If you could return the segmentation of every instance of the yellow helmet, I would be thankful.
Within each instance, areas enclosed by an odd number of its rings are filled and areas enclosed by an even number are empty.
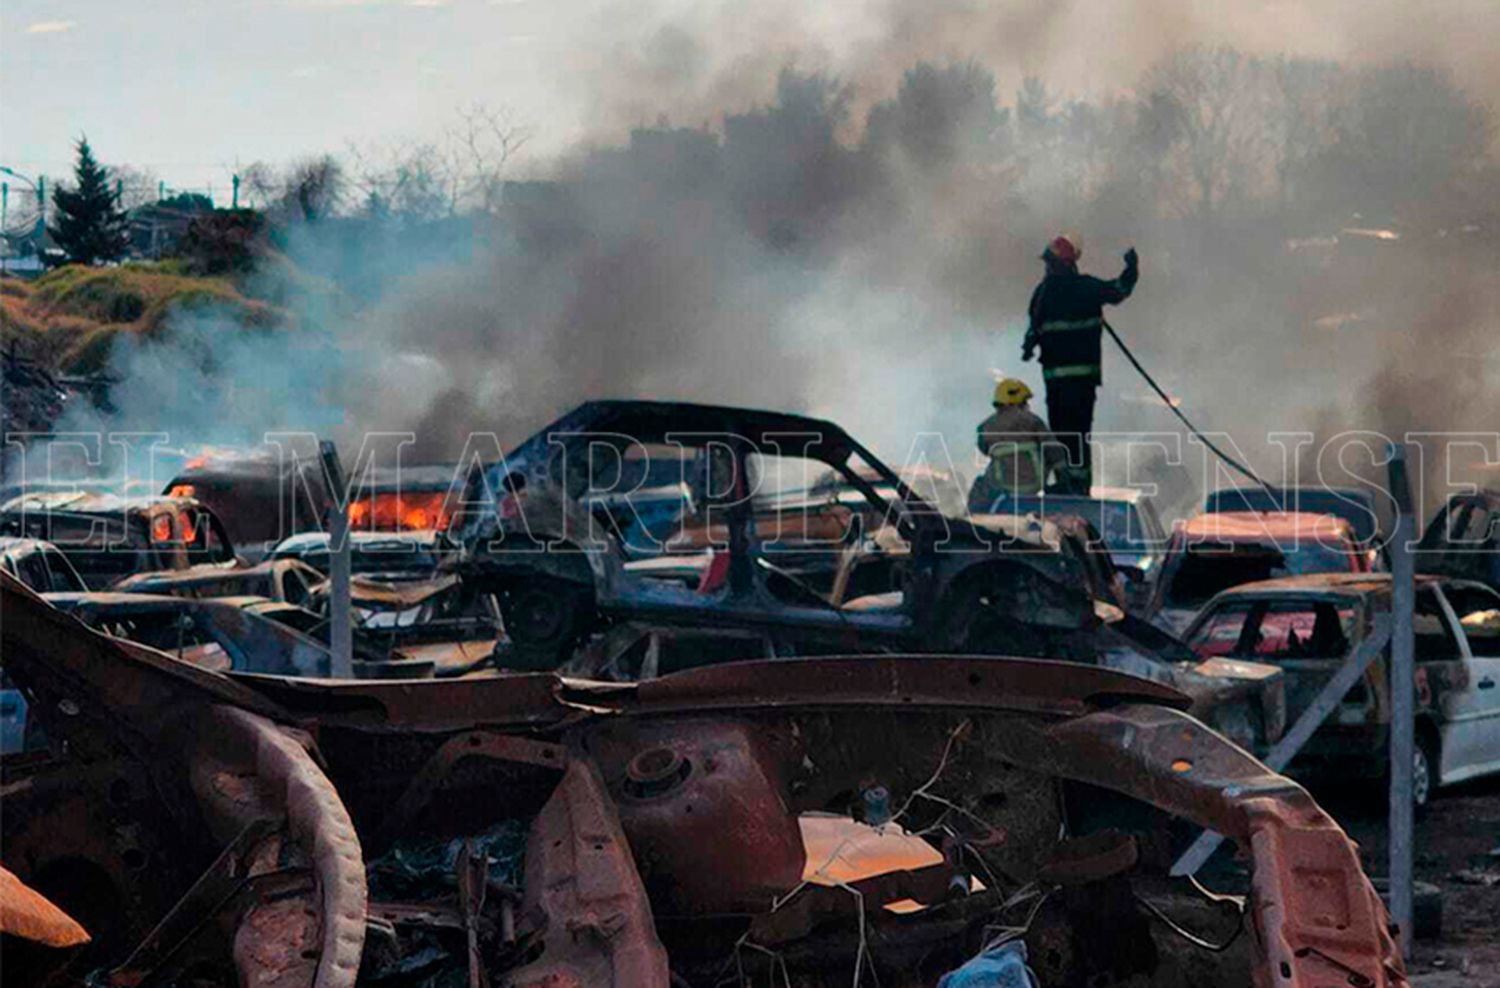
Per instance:
[[[998,405],[1020,405],[1033,398],[1033,392],[1025,382],[1014,378],[1006,378],[999,381],[994,389],[993,404]]]

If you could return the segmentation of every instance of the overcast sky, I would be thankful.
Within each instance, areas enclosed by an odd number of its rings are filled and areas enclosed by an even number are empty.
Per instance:
[[[459,107],[478,101],[508,108],[533,131],[532,164],[586,135],[615,138],[628,126],[669,114],[674,122],[695,125],[714,121],[718,111],[767,99],[778,66],[828,67],[856,85],[863,98],[888,95],[896,74],[918,58],[976,58],[996,71],[1004,93],[1028,73],[1042,73],[1065,90],[1087,95],[1128,86],[1145,63],[1173,45],[1195,41],[1345,58],[1415,57],[1444,64],[1468,87],[1494,102],[1500,2],[1493,0],[1039,0],[327,0],[5,0],[0,12],[0,163],[27,174],[67,174],[73,139],[85,132],[105,162],[149,169],[176,188],[213,186],[222,198],[237,162],[272,161],[362,144],[434,137]]]

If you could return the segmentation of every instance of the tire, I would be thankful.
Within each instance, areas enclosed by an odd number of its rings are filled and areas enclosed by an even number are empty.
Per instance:
[[[506,635],[517,649],[531,656],[550,656],[561,662],[588,629],[591,616],[588,594],[571,583],[553,579],[540,578],[508,587],[500,595],[500,607]]]
[[[1413,806],[1416,814],[1423,815],[1427,812],[1438,785],[1438,753],[1436,745],[1420,730],[1415,740],[1413,760]]]

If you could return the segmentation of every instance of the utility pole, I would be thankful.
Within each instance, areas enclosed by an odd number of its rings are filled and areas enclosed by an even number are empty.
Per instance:
[[[238,210],[239,206],[239,192],[241,180],[237,173],[232,175],[232,209]]]
[[[1414,642],[1414,563],[1410,547],[1414,531],[1413,503],[1404,445],[1392,442],[1388,469],[1390,490],[1397,508],[1396,526],[1390,552],[1392,567],[1390,670],[1391,709],[1389,811],[1389,870],[1390,916],[1398,931],[1398,945],[1404,956],[1410,958],[1413,914],[1413,777],[1415,737]]]
[[[352,635],[351,568],[352,547],[348,529],[347,504],[347,487],[335,442],[323,439],[319,444],[325,479],[330,488],[330,504],[327,521],[330,559],[330,676],[342,679],[353,678]]]
[[[9,189],[8,182],[0,182],[0,238],[4,239],[3,251],[0,255],[0,277],[7,273],[8,259],[10,251],[10,245],[7,222]]]

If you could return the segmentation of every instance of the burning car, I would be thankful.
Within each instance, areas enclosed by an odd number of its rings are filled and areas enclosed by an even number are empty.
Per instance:
[[[183,497],[118,497],[109,495],[55,493],[17,497],[0,507],[0,530],[9,535],[45,539],[62,551],[90,589],[103,590],[136,573],[183,569],[204,564],[230,570],[241,563],[221,521],[214,512],[195,499]]]
[[[167,497],[192,497],[207,506],[224,521],[229,539],[252,560],[259,560],[271,546],[297,532],[322,530],[332,499],[319,462],[311,458],[281,457],[268,450],[228,450],[193,456],[161,491]]]
[[[549,673],[401,684],[233,678],[93,633],[1,575],[6,665],[45,719],[51,749],[4,761],[6,867],[79,920],[94,940],[63,967],[51,957],[6,972],[24,983],[83,978],[113,988],[150,982],[332,988],[430,976],[471,984],[662,988],[777,979],[801,985],[929,985],[976,953],[1019,940],[1045,984],[1406,985],[1382,907],[1348,838],[1306,793],[1183,713],[1177,691],[1107,670],[1044,662],[901,656],[814,659],[724,665],[630,685],[567,681]],[[1225,834],[1242,848],[1251,871],[1243,909],[1168,879],[1176,819]]]

